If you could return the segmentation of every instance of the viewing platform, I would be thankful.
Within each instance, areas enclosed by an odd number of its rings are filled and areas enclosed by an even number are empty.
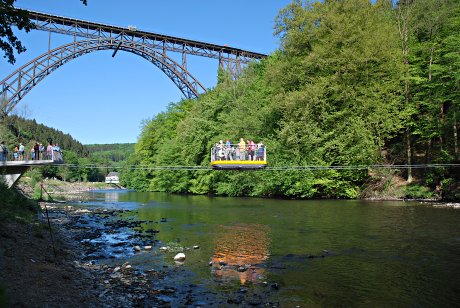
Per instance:
[[[52,153],[51,157],[48,156],[43,159],[37,159],[31,160],[26,158],[25,160],[16,159],[11,156],[12,160],[0,160],[0,177],[6,184],[10,188],[17,183],[20,178],[29,168],[34,167],[45,166],[49,165],[62,164],[64,163],[61,152],[52,151],[56,153]],[[5,158],[11,158],[9,156]]]

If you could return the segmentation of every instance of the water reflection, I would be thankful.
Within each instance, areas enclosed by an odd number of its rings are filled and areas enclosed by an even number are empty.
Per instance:
[[[226,292],[245,284],[249,296],[252,292],[251,281],[257,281],[261,278],[269,284],[278,283],[283,287],[274,292],[270,301],[279,303],[280,307],[311,306],[402,306],[459,307],[460,273],[460,211],[448,208],[444,209],[404,202],[373,202],[349,200],[313,200],[309,201],[205,197],[119,191],[118,202],[104,202],[105,191],[90,192],[90,202],[77,205],[134,210],[122,216],[128,221],[132,220],[160,222],[162,217],[168,217],[167,222],[152,225],[142,222],[142,228],[161,231],[155,238],[165,243],[178,240],[185,246],[199,245],[200,249],[189,251],[183,268],[177,269],[183,282],[174,280],[173,284],[209,285],[210,290]],[[144,268],[154,268],[163,257],[171,261],[173,256],[166,254],[145,253],[139,263],[145,262]],[[320,254],[325,248],[332,253],[326,258],[311,258],[307,256]],[[212,257],[212,270],[204,264]],[[243,272],[237,270],[244,265]]]
[[[104,197],[105,202],[118,202],[119,200],[119,195],[120,195],[119,191],[113,191],[109,192],[105,192],[105,199]]]
[[[212,260],[212,273],[217,277],[224,280],[239,280],[242,285],[249,281],[252,282],[265,278],[265,268],[259,267],[269,256],[269,235],[269,227],[264,225],[256,224],[242,224],[230,226],[221,226],[221,230],[218,233],[214,254]]]

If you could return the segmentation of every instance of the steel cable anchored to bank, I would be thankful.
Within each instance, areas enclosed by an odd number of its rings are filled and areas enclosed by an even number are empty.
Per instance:
[[[325,166],[317,165],[295,166],[275,166],[267,167],[264,169],[259,169],[266,171],[304,171],[327,170],[355,170],[378,169],[407,169],[411,168],[413,169],[436,168],[460,168],[460,164],[420,164],[408,165],[400,164],[396,165],[377,164],[373,165],[347,165]],[[141,170],[158,170],[175,171],[179,170],[190,171],[214,170],[210,167],[206,166],[153,166],[135,165],[113,166],[106,166],[90,164],[83,165],[71,164],[56,164],[52,166],[55,166],[73,168],[104,169],[118,169]]]

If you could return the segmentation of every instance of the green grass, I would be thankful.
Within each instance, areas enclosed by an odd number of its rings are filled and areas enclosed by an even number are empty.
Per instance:
[[[412,185],[407,185],[404,189],[405,194],[407,198],[420,199],[429,199],[435,197],[435,194],[428,188],[427,187],[416,184],[410,184]]]
[[[36,213],[38,208],[38,203],[34,201],[29,199],[18,192],[14,188],[10,189],[6,186],[6,184],[0,181],[0,194],[1,198],[0,203],[0,221],[12,220],[23,221],[29,222]]]

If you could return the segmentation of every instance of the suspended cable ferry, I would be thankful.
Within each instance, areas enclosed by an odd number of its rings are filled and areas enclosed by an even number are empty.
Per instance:
[[[262,169],[267,166],[266,153],[266,147],[263,143],[245,145],[243,146],[239,144],[232,144],[228,142],[224,144],[222,140],[211,149],[211,168],[218,170],[253,170]]]

